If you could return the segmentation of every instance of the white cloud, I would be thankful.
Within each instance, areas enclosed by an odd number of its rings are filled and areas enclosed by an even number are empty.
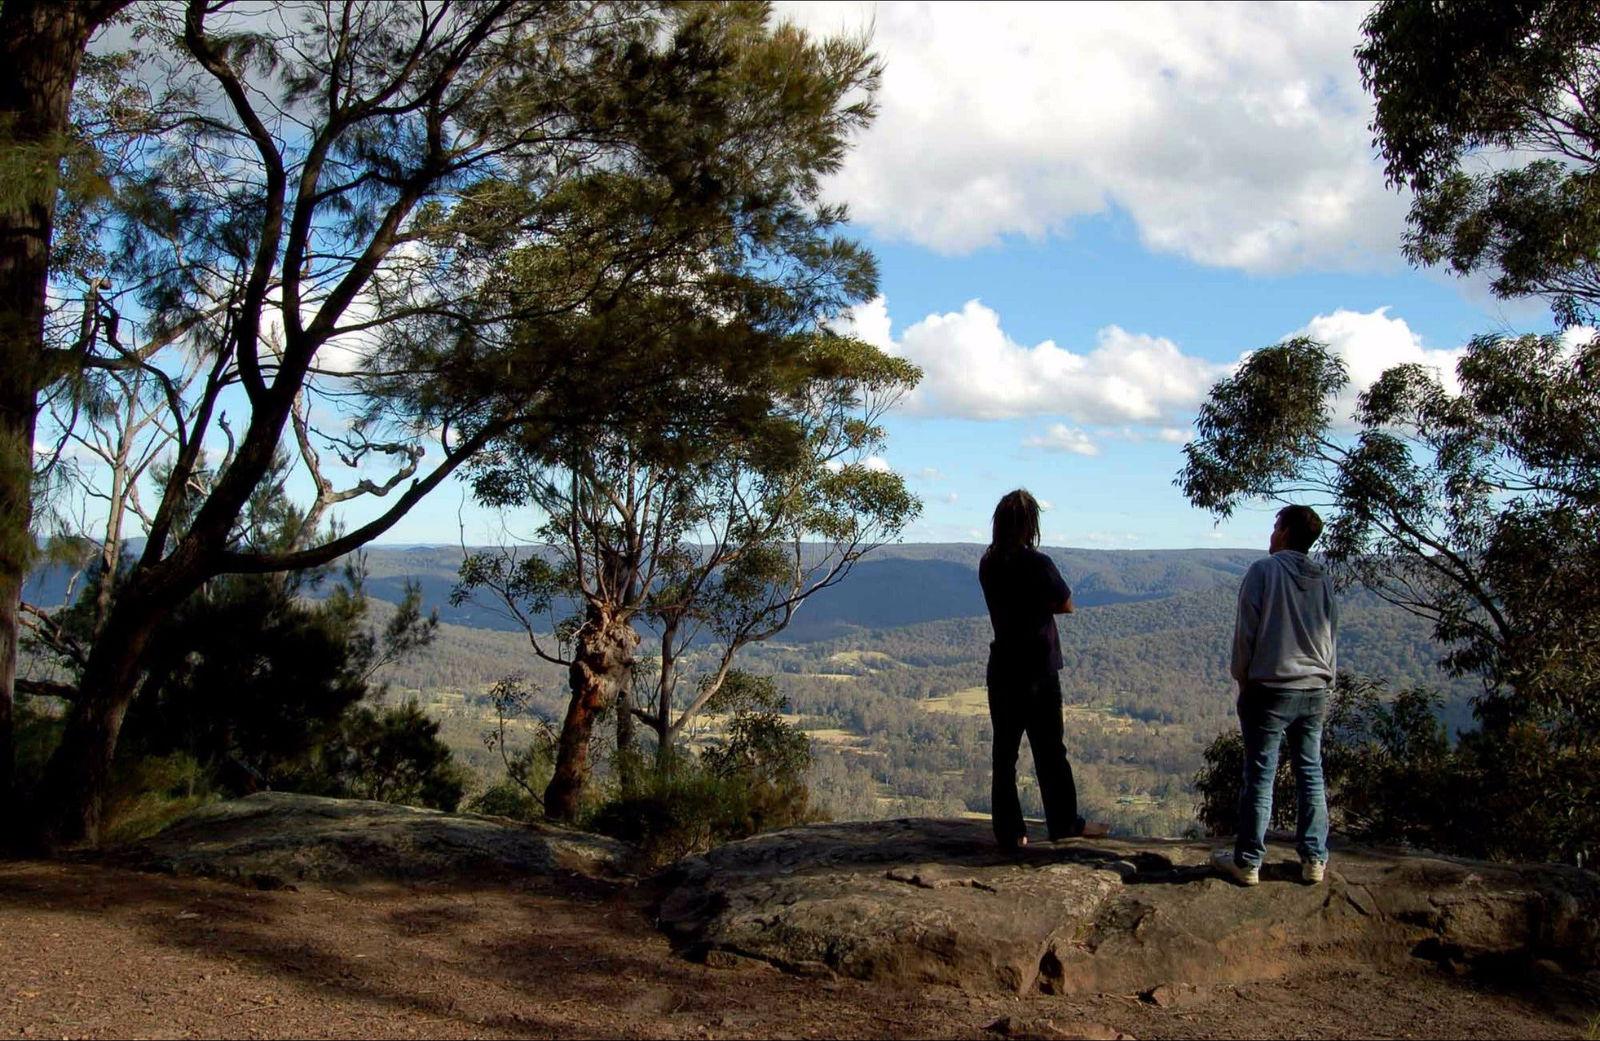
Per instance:
[[[1055,504],[1049,500],[1039,499],[1037,501],[1041,511],[1050,511],[1055,509]]]
[[[939,469],[935,467],[924,467],[919,470],[916,475],[919,479],[930,481],[940,481],[946,479],[946,475]]]
[[[876,455],[871,455],[862,460],[862,464],[867,470],[875,472],[892,472],[892,468],[889,464],[883,457]]]
[[[959,501],[959,494],[953,491],[942,497],[942,501],[947,504],[954,504]]]
[[[1154,429],[1141,429],[1125,426],[1118,430],[1107,430],[1098,432],[1103,436],[1137,443],[1154,441],[1163,443],[1182,444],[1192,439],[1193,433],[1190,428],[1170,427],[1161,427]]]
[[[973,299],[958,312],[928,315],[894,339],[885,299],[880,297],[853,309],[846,328],[886,351],[921,365],[925,378],[900,406],[907,414],[987,420],[1047,416],[1067,416],[1075,425],[1057,423],[1022,442],[1027,447],[1089,455],[1098,454],[1097,438],[1182,444],[1193,436],[1188,424],[1215,381],[1236,367],[1187,354],[1172,340],[1108,326],[1098,332],[1096,346],[1080,354],[1047,340],[1030,347],[1015,342],[1003,330],[999,314]],[[1460,391],[1455,370],[1466,348],[1430,349],[1405,321],[1381,307],[1367,313],[1341,309],[1315,317],[1293,333],[1324,342],[1345,364],[1351,381],[1333,407],[1347,426],[1357,396],[1391,366],[1413,363],[1437,370],[1447,391]],[[1584,329],[1567,335],[1576,344],[1589,333]]]
[[[1135,424],[1174,428],[1186,422],[1224,367],[1184,353],[1169,339],[1128,332],[1115,325],[1100,330],[1095,347],[1080,354],[1047,340],[1030,347],[1015,342],[1002,329],[999,314],[973,299],[958,312],[928,315],[894,340],[886,302],[881,296],[854,309],[849,320],[854,334],[886,351],[902,356],[922,367],[925,378],[900,406],[908,413],[981,419],[1004,419],[1038,415],[1064,415],[1079,423],[1116,425]]]
[[[1087,432],[1077,428],[1070,428],[1062,424],[1052,424],[1044,435],[1028,437],[1023,442],[1024,446],[1042,448],[1048,451],[1063,452],[1092,456],[1098,455],[1100,450]]]
[[[1403,319],[1390,317],[1387,306],[1365,313],[1339,309],[1330,314],[1317,316],[1295,333],[1324,343],[1344,362],[1351,381],[1334,405],[1335,416],[1347,421],[1353,412],[1357,395],[1368,387],[1387,369],[1402,364],[1418,364],[1438,371],[1445,389],[1453,393],[1459,393],[1456,365],[1465,353],[1465,348],[1429,349]]]
[[[878,116],[831,183],[830,192],[877,231],[951,253],[970,251],[1010,234],[1037,238],[1059,230],[1074,218],[1118,208],[1130,215],[1147,247],[1204,263],[1260,272],[1300,267],[1359,267],[1393,259],[1406,201],[1386,188],[1370,147],[1369,108],[1352,56],[1365,5],[1337,3],[1266,5],[1179,3],[1106,4],[830,3],[780,4],[781,13],[816,33],[869,31],[886,65]]]

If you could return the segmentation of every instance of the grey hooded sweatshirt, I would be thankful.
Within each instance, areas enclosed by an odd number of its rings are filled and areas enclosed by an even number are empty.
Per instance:
[[[1332,686],[1335,677],[1338,612],[1331,580],[1324,570],[1304,553],[1284,549],[1254,562],[1244,575],[1239,594],[1230,673],[1239,682],[1293,690],[1314,690]]]

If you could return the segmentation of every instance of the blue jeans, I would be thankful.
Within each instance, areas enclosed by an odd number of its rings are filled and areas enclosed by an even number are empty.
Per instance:
[[[1239,695],[1237,707],[1244,747],[1244,782],[1240,793],[1238,833],[1234,851],[1235,862],[1242,867],[1260,866],[1265,852],[1265,835],[1272,815],[1273,793],[1281,743],[1287,738],[1297,792],[1297,849],[1302,860],[1327,861],[1328,816],[1321,756],[1321,744],[1328,690],[1283,690],[1251,685]]]

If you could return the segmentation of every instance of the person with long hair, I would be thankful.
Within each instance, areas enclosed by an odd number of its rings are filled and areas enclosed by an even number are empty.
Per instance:
[[[1063,743],[1062,695],[1059,677],[1062,662],[1055,616],[1075,612],[1071,592],[1051,558],[1039,551],[1039,504],[1027,490],[1018,489],[1003,496],[994,511],[992,540],[980,562],[979,577],[994,631],[986,673],[989,710],[993,727],[992,818],[996,839],[1002,848],[1013,849],[1028,842],[1017,789],[1016,766],[1022,736],[1026,733],[1033,754],[1050,840],[1082,836],[1087,824],[1078,814],[1076,786]]]

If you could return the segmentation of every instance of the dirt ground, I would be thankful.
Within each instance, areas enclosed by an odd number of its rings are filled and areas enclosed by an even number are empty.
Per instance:
[[[652,924],[638,890],[579,879],[530,878],[524,885],[421,885],[261,892],[216,882],[149,875],[86,864],[0,862],[0,1035],[11,1037],[557,1037],[561,1038],[1012,1037],[1259,1038],[1267,1037],[1516,1038],[1600,1036],[1600,1021],[1581,1003],[1547,1001],[1532,991],[1515,992],[1423,966],[1389,971],[1338,966],[1288,980],[1189,992],[1164,1006],[1133,996],[996,998],[947,988],[890,992],[852,981],[792,977],[764,967],[725,970],[678,958]]]

